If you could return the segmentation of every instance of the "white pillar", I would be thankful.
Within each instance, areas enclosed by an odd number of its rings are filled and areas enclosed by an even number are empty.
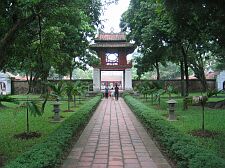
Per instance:
[[[93,91],[100,91],[100,85],[101,87],[100,82],[100,69],[98,68],[94,68],[93,71]]]
[[[6,86],[6,94],[11,94],[11,79],[7,79]]]
[[[131,69],[125,69],[125,77],[124,75],[125,79],[125,90],[133,90],[132,85],[132,76]]]
[[[224,71],[220,72],[221,73],[217,76],[216,80],[217,86],[217,90],[223,90],[223,84],[225,80],[225,71]]]

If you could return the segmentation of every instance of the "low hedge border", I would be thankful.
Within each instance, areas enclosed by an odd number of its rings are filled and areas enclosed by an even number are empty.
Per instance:
[[[5,168],[41,168],[54,167],[58,166],[61,162],[63,157],[70,147],[71,146],[73,137],[77,134],[84,125],[86,125],[93,111],[95,110],[101,99],[101,96],[97,96],[92,99],[86,103],[75,113],[61,124],[57,130],[56,130],[51,134],[49,136],[44,142],[33,146],[30,150],[24,153],[20,156],[6,165]]]
[[[157,141],[170,158],[175,161],[177,168],[218,168],[225,167],[225,160],[217,156],[216,154],[209,150],[204,149],[204,148],[199,146],[191,136],[186,135],[182,133],[162,117],[154,115],[155,110],[145,105],[136,99],[125,93],[124,98],[125,100],[132,110],[138,117],[149,131],[150,133]]]

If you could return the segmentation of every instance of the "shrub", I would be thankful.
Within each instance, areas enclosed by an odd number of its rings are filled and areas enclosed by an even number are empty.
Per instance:
[[[62,162],[61,161],[61,160],[65,153],[69,148],[71,145],[72,139],[80,130],[87,122],[90,117],[92,113],[96,108],[101,99],[100,95],[95,97],[86,103],[75,113],[69,118],[62,123],[57,130],[56,130],[51,134],[49,136],[43,143],[38,144],[34,146],[28,151],[24,153],[20,156],[5,166],[5,168],[38,168],[55,167]]]
[[[194,139],[187,135],[182,133],[162,117],[154,113],[154,109],[149,108],[139,101],[128,95],[124,97],[127,103],[131,108],[136,115],[140,118],[144,125],[158,142],[172,160],[174,160],[178,167],[183,168],[189,167],[187,168],[218,168],[225,167],[225,160],[219,157],[211,151],[201,148]]]

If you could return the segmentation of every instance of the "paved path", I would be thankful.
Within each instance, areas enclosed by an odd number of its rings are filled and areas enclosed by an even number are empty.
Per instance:
[[[170,168],[170,166],[140,123],[131,111],[122,98],[120,98],[118,102],[110,98],[108,99],[103,99],[94,114],[78,141],[74,146],[70,153],[68,157],[63,164],[62,168],[122,168]]]

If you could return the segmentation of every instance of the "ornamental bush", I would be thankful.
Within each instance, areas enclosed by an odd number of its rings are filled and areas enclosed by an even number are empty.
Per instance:
[[[218,168],[225,167],[225,160],[217,156],[213,151],[207,150],[199,146],[195,140],[191,137],[181,132],[173,126],[167,121],[162,117],[154,113],[155,110],[145,105],[139,101],[135,99],[129,95],[125,95],[124,98],[126,102],[148,130],[151,134],[158,142],[163,149],[172,160],[174,160],[178,168]]]

